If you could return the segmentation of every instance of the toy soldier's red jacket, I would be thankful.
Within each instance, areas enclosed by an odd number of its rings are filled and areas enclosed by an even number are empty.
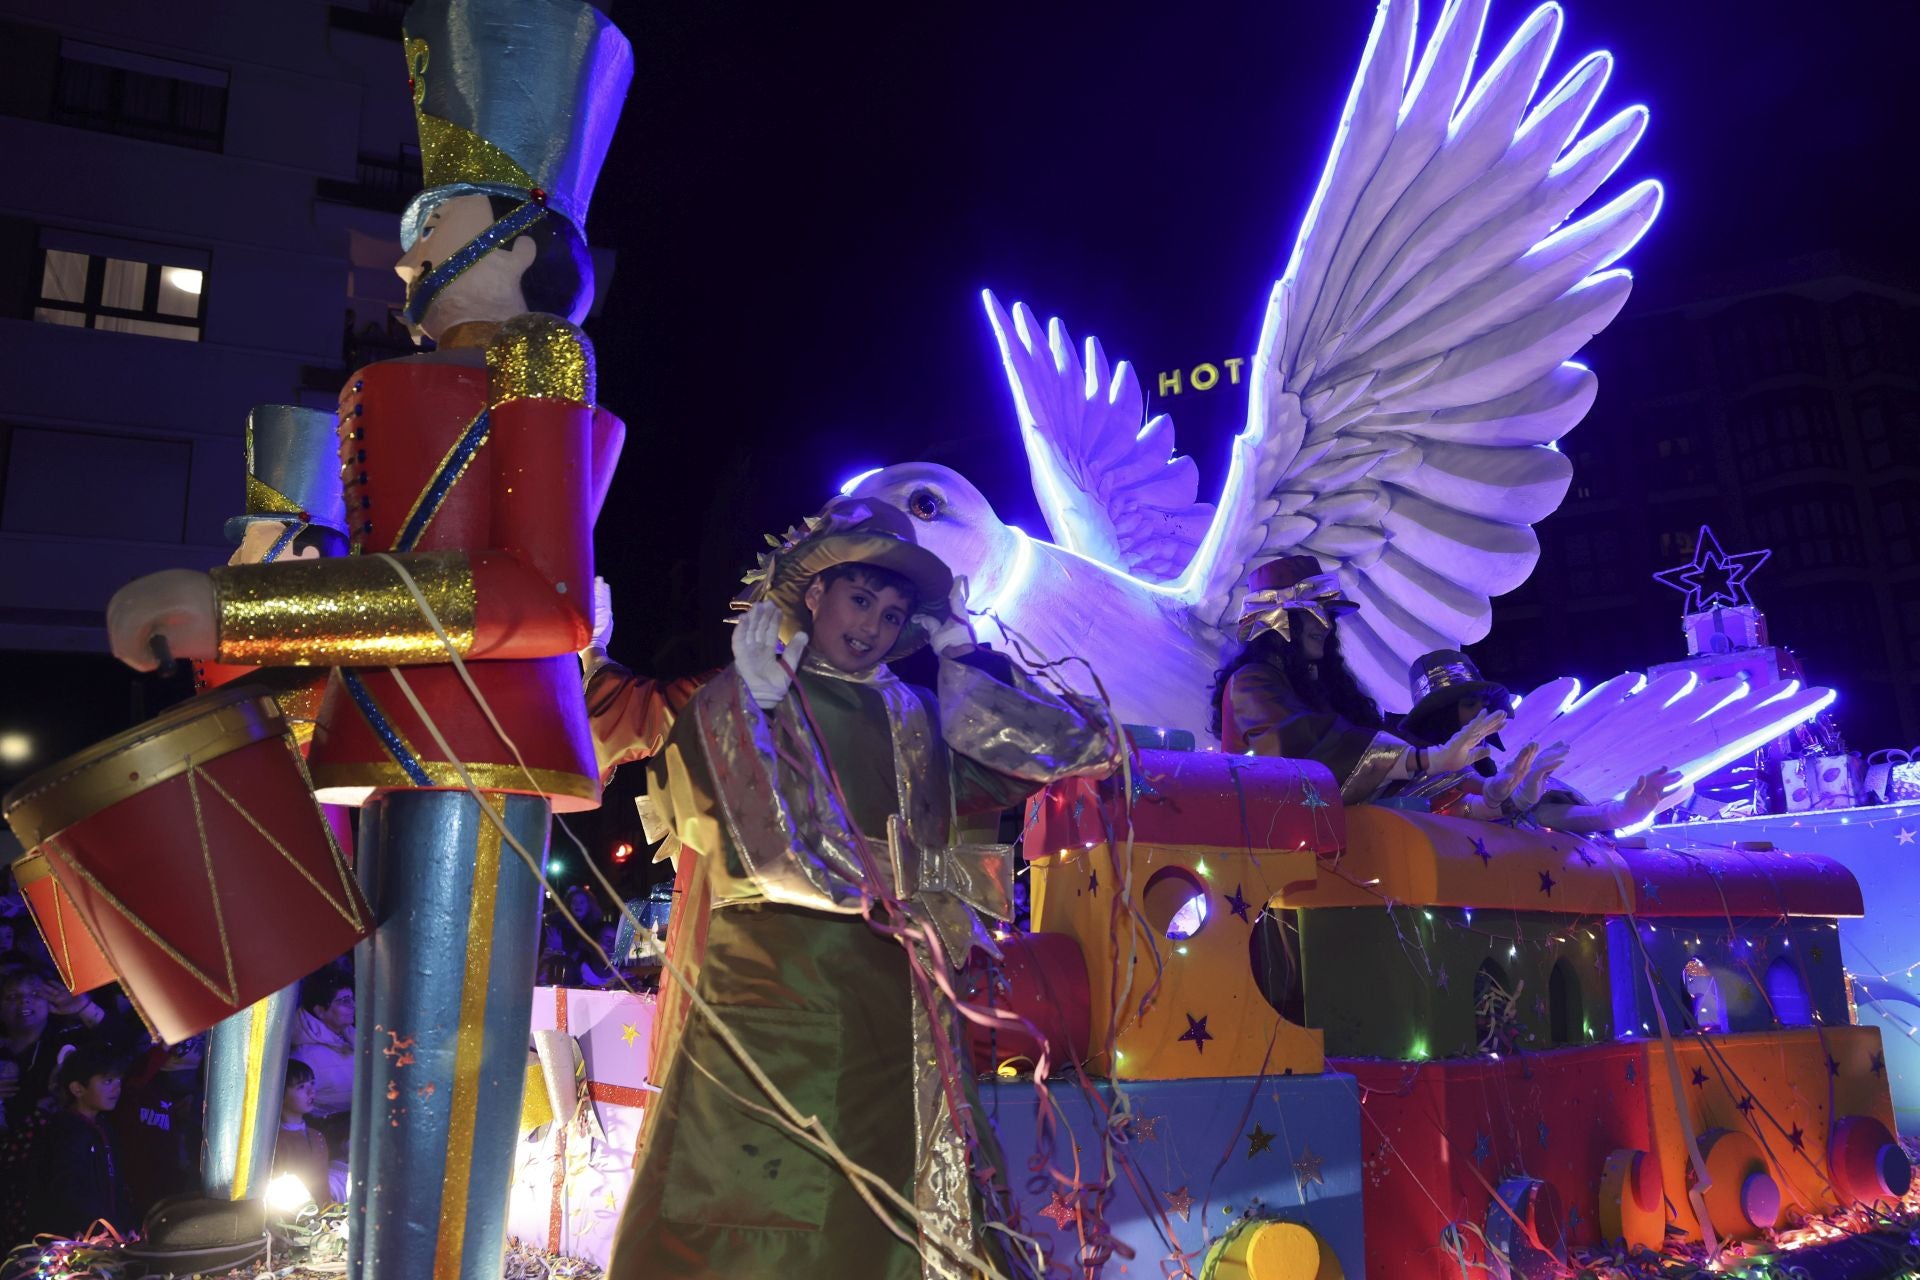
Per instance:
[[[319,799],[356,805],[382,789],[458,789],[465,777],[484,790],[543,794],[562,812],[596,806],[600,783],[575,654],[590,641],[593,574],[592,529],[625,432],[618,419],[594,406],[592,349],[577,328],[553,316],[529,313],[499,326],[482,349],[460,343],[458,330],[437,353],[376,363],[359,370],[341,392],[340,447],[353,553],[346,558],[216,568],[219,661],[250,664],[333,666],[309,761]],[[480,697],[449,661],[457,652]]]

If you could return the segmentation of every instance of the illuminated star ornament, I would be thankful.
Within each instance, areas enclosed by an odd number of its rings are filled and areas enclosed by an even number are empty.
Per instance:
[[[1225,899],[1233,915],[1245,921],[1250,923],[1248,913],[1251,904],[1241,895],[1241,887],[1236,885],[1235,891]]]
[[[1248,1156],[1249,1160],[1255,1155],[1266,1150],[1270,1147],[1275,1135],[1264,1130],[1257,1121],[1254,1128],[1247,1136],[1249,1144]]]
[[[1311,1151],[1310,1144],[1302,1147],[1302,1155],[1292,1163],[1298,1189],[1303,1193],[1309,1183],[1325,1185],[1322,1171],[1323,1157]]]
[[[1697,613],[1718,606],[1741,607],[1753,604],[1745,582],[1770,556],[1770,550],[1765,549],[1729,555],[1724,552],[1709,527],[1703,525],[1699,531],[1693,561],[1653,574],[1655,580],[1687,594],[1686,613]]]
[[[1052,1194],[1050,1203],[1039,1211],[1039,1216],[1051,1220],[1059,1230],[1065,1231],[1078,1216],[1078,1210],[1071,1199],[1056,1189]]]
[[[1183,1220],[1189,1220],[1190,1212],[1194,1198],[1188,1193],[1187,1186],[1183,1184],[1180,1188],[1166,1192],[1166,1198],[1167,1206],[1170,1212],[1177,1213]]]
[[[621,1038],[627,1046],[632,1047],[638,1035],[638,1029],[631,1023],[623,1023],[620,1033]]]

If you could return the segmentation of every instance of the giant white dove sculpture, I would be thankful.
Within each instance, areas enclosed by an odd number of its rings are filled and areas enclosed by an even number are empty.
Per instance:
[[[1630,290],[1629,273],[1613,266],[1655,219],[1662,191],[1649,180],[1570,221],[1627,157],[1648,123],[1637,105],[1585,129],[1613,63],[1608,53],[1589,54],[1542,96],[1536,94],[1563,27],[1559,6],[1538,7],[1476,79],[1487,0],[1449,3],[1416,59],[1416,5],[1408,0],[1382,0],[1327,162],[1282,278],[1271,288],[1250,382],[1248,414],[1216,505],[1199,504],[1193,460],[1174,455],[1173,423],[1164,415],[1147,419],[1136,373],[1089,338],[1081,355],[1058,319],[1042,330],[1029,309],[984,298],[1010,381],[1037,495],[1055,542],[1006,526],[972,483],[930,463],[888,467],[862,478],[848,492],[893,502],[919,521],[922,540],[972,581],[972,604],[994,611],[1046,658],[1081,657],[1097,672],[1124,721],[1206,732],[1211,678],[1236,643],[1231,631],[1249,571],[1267,558],[1316,554],[1363,608],[1341,622],[1344,652],[1357,677],[1385,708],[1406,708],[1408,664],[1426,650],[1459,647],[1487,633],[1490,598],[1520,586],[1539,555],[1531,526],[1558,507],[1570,480],[1570,462],[1553,447],[1593,403],[1596,377],[1570,358],[1618,313]]]

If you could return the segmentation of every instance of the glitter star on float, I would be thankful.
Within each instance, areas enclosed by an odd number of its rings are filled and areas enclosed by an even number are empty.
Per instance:
[[[1829,1054],[1825,1059],[1825,1063],[1829,1077],[1837,1077],[1840,1072],[1840,1065],[1837,1060]]]
[[[1653,576],[1655,580],[1684,593],[1687,597],[1686,613],[1697,613],[1721,604],[1730,607],[1750,606],[1753,602],[1745,582],[1771,555],[1767,549],[1729,555],[1724,552],[1709,527],[1703,525],[1699,531],[1693,561],[1657,572]]]
[[[1805,1136],[1803,1128],[1796,1123],[1786,1136],[1789,1143],[1795,1151],[1803,1151],[1804,1147]]]
[[[1203,1015],[1196,1019],[1192,1014],[1185,1014],[1189,1028],[1178,1037],[1178,1041],[1191,1041],[1195,1043],[1197,1052],[1204,1054],[1204,1043],[1213,1038],[1206,1025],[1209,1016]]]
[[[1703,1068],[1696,1066],[1692,1071],[1692,1076],[1691,1083],[1696,1087],[1703,1087],[1707,1080],[1707,1074]]]
[[[1056,1189],[1052,1194],[1050,1203],[1039,1211],[1039,1216],[1053,1222],[1058,1230],[1065,1231],[1078,1216],[1078,1209],[1071,1198]]]
[[[633,1045],[638,1035],[637,1027],[630,1023],[624,1023],[621,1028],[620,1035],[624,1043],[629,1047]]]
[[[1751,1094],[1745,1094],[1737,1105],[1737,1109],[1745,1116],[1750,1116],[1756,1105],[1754,1098]]]
[[[1636,1083],[1637,1077],[1637,1072],[1635,1063],[1629,1060],[1625,1066],[1625,1081],[1630,1084]]]
[[[1484,840],[1477,838],[1472,841],[1474,856],[1480,858],[1483,864],[1483,868],[1490,865],[1493,855],[1488,849]]]
[[[1248,1156],[1249,1160],[1255,1155],[1266,1150],[1270,1147],[1275,1135],[1264,1130],[1257,1121],[1253,1130],[1247,1136],[1249,1144]]]
[[[1293,1162],[1293,1169],[1298,1188],[1302,1194],[1309,1183],[1324,1185],[1324,1179],[1322,1174],[1323,1158],[1312,1151],[1310,1145],[1303,1145],[1301,1156]]]
[[[1240,884],[1235,886],[1234,892],[1225,899],[1233,915],[1251,924],[1248,914],[1251,904],[1242,897]]]
[[[1097,895],[1098,889],[1098,875],[1097,870],[1090,872],[1088,886],[1087,885],[1088,892]]]
[[[1872,1073],[1877,1076],[1883,1075],[1885,1070],[1885,1053],[1877,1052],[1872,1055],[1871,1064]]]
[[[1543,871],[1538,873],[1540,882],[1539,891],[1550,898],[1556,882],[1553,878],[1550,871]]]
[[[1550,1146],[1551,1129],[1544,1120],[1537,1123],[1537,1135],[1539,1144],[1543,1149]]]
[[[1477,1133],[1472,1152],[1472,1158],[1477,1162],[1483,1162],[1487,1160],[1491,1153],[1490,1141],[1487,1135],[1483,1133]]]
[[[1910,845],[1914,843],[1917,834],[1914,830],[1903,827],[1896,832],[1896,842],[1901,845]]]
[[[1135,1116],[1131,1123],[1131,1134],[1135,1141],[1143,1141],[1157,1138],[1157,1126],[1164,1117],[1151,1117]]]
[[[1194,1198],[1187,1192],[1187,1186],[1183,1184],[1181,1188],[1167,1192],[1165,1196],[1168,1208],[1171,1212],[1176,1213],[1185,1221],[1190,1220],[1190,1212]]]
[[[1659,899],[1659,887],[1650,880],[1643,880],[1640,885],[1642,891],[1648,903],[1657,903]]]

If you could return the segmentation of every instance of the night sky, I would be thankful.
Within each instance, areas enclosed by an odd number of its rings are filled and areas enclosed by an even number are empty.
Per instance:
[[[852,14],[801,6],[615,4],[610,10],[637,47],[638,76],[591,214],[591,237],[620,254],[603,313],[588,326],[601,356],[601,400],[629,422],[631,436],[598,536],[602,569],[617,589],[616,657],[669,674],[725,658],[724,602],[764,532],[787,526],[864,468],[924,456],[967,472],[1011,522],[1042,530],[1018,448],[1013,411],[977,296],[983,286],[1101,338],[1111,359],[1132,358],[1151,392],[1153,371],[1253,351],[1260,312],[1316,181],[1373,14],[1362,0],[1314,3],[903,6]],[[1906,262],[1919,5],[1891,0],[1831,4],[1568,0],[1566,30],[1546,78],[1549,86],[1591,49],[1610,48],[1618,63],[1593,122],[1638,101],[1652,108],[1650,133],[1599,201],[1650,175],[1667,184],[1665,213],[1627,263],[1641,281],[1675,286],[1702,272],[1833,247]],[[1245,402],[1214,395],[1199,413],[1191,395],[1172,406],[1183,450],[1199,459],[1203,499],[1215,493]],[[1526,16],[1526,5],[1493,0],[1483,65]]]

